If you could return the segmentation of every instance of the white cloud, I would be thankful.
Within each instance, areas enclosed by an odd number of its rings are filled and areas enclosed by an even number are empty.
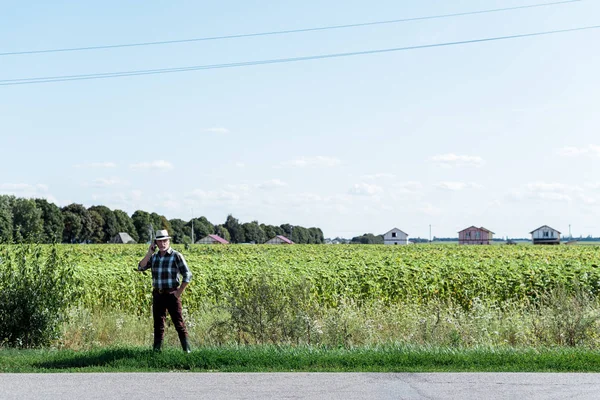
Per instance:
[[[166,200],[161,203],[161,204],[164,208],[172,210],[177,210],[181,207],[181,203],[179,201],[173,200]]]
[[[413,181],[406,181],[408,182],[403,182],[397,183],[393,185],[393,188],[397,189],[401,194],[418,194],[424,186],[419,182]]]
[[[212,127],[214,128],[209,128],[202,130],[205,132],[215,133],[220,134],[226,134],[230,132],[227,128],[221,127]]]
[[[365,180],[369,180],[386,179],[393,179],[397,176],[396,175],[389,173],[378,173],[374,174],[370,174],[362,175],[361,178]]]
[[[113,162],[92,162],[94,163],[80,164],[75,165],[76,168],[115,168],[118,166]]]
[[[224,190],[211,190],[207,191],[205,190],[197,189],[192,192],[190,197],[197,200],[204,202],[213,202],[211,201],[223,202],[236,203],[240,201],[242,197],[239,192]]]
[[[156,160],[158,161],[150,162],[145,162],[133,164],[130,165],[130,168],[136,170],[146,170],[151,169],[164,170],[168,170],[173,169],[173,165],[169,162],[162,160]]]
[[[18,197],[27,197],[25,198],[35,197],[47,194],[48,190],[48,185],[42,184],[35,184],[35,185],[24,183],[6,183],[4,184],[0,184],[0,193],[6,194],[10,194],[14,195]]]
[[[4,184],[0,184],[0,190],[5,191],[19,191],[30,190],[34,188],[34,186],[29,184],[22,183],[18,184],[12,183],[8,183]]]
[[[274,179],[260,183],[256,185],[257,188],[263,190],[270,190],[287,186],[287,184],[279,179]]]
[[[150,212],[156,210],[157,210],[157,205],[162,203],[154,201],[157,199],[162,199],[169,196],[164,194],[153,194],[151,198],[144,196],[143,192],[139,190],[129,190],[131,191],[113,192],[107,192],[95,193],[90,197],[96,202],[98,202],[112,209],[129,210],[129,212],[134,212],[131,210],[146,210]]]
[[[124,186],[129,185],[129,182],[123,180],[117,177],[112,177],[114,178],[101,178],[97,179],[90,183],[87,183],[87,182],[82,185],[85,187],[92,187],[99,188],[117,186]]]
[[[236,164],[235,162],[235,166],[239,168],[244,168],[245,166],[245,164],[241,162],[237,162]]]
[[[436,185],[437,188],[454,191],[458,191],[466,189],[479,189],[483,188],[483,186],[473,182],[465,182],[448,181],[444,182],[441,182]]]
[[[569,146],[570,147],[564,147],[558,150],[557,149],[557,153],[561,156],[566,157],[571,157],[580,155],[588,153],[588,149],[584,148],[573,147]]]
[[[49,192],[49,186],[45,184],[10,183],[0,184],[0,194],[11,195],[21,198],[29,198],[27,199],[36,198],[45,199],[49,202],[59,205],[60,204],[56,197]]]
[[[417,209],[418,212],[429,216],[436,216],[441,214],[441,209],[437,207],[436,207],[429,203],[425,203],[422,207],[418,208]]]
[[[383,192],[383,188],[377,185],[364,183],[353,184],[353,187],[349,189],[349,194],[353,195],[370,196],[374,196],[379,194]]]
[[[569,146],[558,149],[557,152],[560,156],[567,157],[574,157],[589,154],[597,156],[600,156],[600,145],[590,145],[582,147]]]
[[[460,155],[449,153],[450,154],[437,155],[430,158],[430,162],[431,161],[440,166],[445,168],[460,167],[481,167],[485,163],[483,159],[478,156]]]
[[[337,166],[341,164],[340,160],[336,158],[324,156],[318,156],[314,157],[302,157],[286,162],[282,163],[281,166],[288,167],[298,167],[302,168],[307,167],[322,167],[324,168]]]
[[[576,185],[571,185],[554,182],[533,182],[521,186],[521,188],[513,190],[509,195],[510,198],[517,201],[528,200],[536,200],[563,202],[571,202],[577,199],[583,201],[587,204],[591,204],[591,198],[585,194],[585,190],[583,187]]]
[[[572,185],[568,185],[559,183],[535,182],[533,183],[528,183],[526,186],[530,191],[545,192],[571,193],[574,192],[581,192],[582,188],[578,186]]]
[[[143,192],[140,190],[133,190],[129,193],[131,194],[131,198],[135,200],[139,200],[142,199],[143,195]]]
[[[235,185],[233,184],[229,184],[225,186],[229,191],[245,193],[249,193],[252,188],[253,187],[249,184],[243,183],[245,184],[239,184]]]

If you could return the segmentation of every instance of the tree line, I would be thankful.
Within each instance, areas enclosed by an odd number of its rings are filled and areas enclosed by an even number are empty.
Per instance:
[[[44,199],[30,199],[20,198],[10,195],[0,195],[0,243],[110,243],[118,233],[128,233],[136,242],[145,243],[151,241],[154,230],[167,229],[171,236],[173,243],[192,243],[210,234],[216,234],[232,243],[263,243],[278,235],[282,235],[299,244],[320,244],[325,242],[322,229],[314,227],[309,228],[288,224],[283,224],[278,226],[261,224],[257,221],[242,223],[230,214],[223,224],[213,224],[204,216],[187,221],[179,219],[170,219],[156,213],[137,210],[130,216],[124,211],[116,209],[112,210],[104,205],[97,205],[87,208],[80,204],[73,203],[62,208]]]

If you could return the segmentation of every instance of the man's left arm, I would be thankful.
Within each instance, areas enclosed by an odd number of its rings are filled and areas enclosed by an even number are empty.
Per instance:
[[[175,258],[179,272],[182,276],[182,282],[176,292],[177,297],[181,297],[181,296],[185,290],[192,278],[192,273],[187,264],[184,257],[178,252],[175,257]]]

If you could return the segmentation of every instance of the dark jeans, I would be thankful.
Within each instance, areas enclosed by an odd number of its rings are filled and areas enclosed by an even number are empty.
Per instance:
[[[174,290],[169,293],[160,293],[155,288],[153,291],[153,308],[154,330],[154,340],[155,344],[162,343],[164,336],[164,331],[166,314],[168,310],[180,340],[187,337],[187,332],[182,313],[182,306],[181,299],[174,294]]]

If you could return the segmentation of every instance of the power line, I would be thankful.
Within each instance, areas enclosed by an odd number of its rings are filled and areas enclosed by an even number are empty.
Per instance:
[[[161,45],[230,39],[277,35],[318,31],[340,29],[407,22],[416,21],[447,18],[472,15],[509,11],[532,8],[552,6],[580,2],[585,0],[567,0],[555,2],[502,8],[447,14],[428,16],[381,21],[341,25],[307,28],[288,30],[253,33],[230,35],[185,39],[160,41],[94,46],[38,50],[18,51],[0,53],[0,56],[5,56],[26,55],[47,53],[83,51],[132,47]]]
[[[114,72],[58,76],[27,78],[0,80],[0,86],[5,86],[57,82],[80,80],[102,79],[131,76],[161,74],[202,70],[241,67],[294,62],[365,55],[412,50],[460,45],[514,39],[572,32],[596,29],[600,28],[600,25],[575,28],[496,37],[453,42],[438,43],[434,44],[372,50],[299,57],[276,59],[262,60],[220,64],[204,65],[170,68]]]

